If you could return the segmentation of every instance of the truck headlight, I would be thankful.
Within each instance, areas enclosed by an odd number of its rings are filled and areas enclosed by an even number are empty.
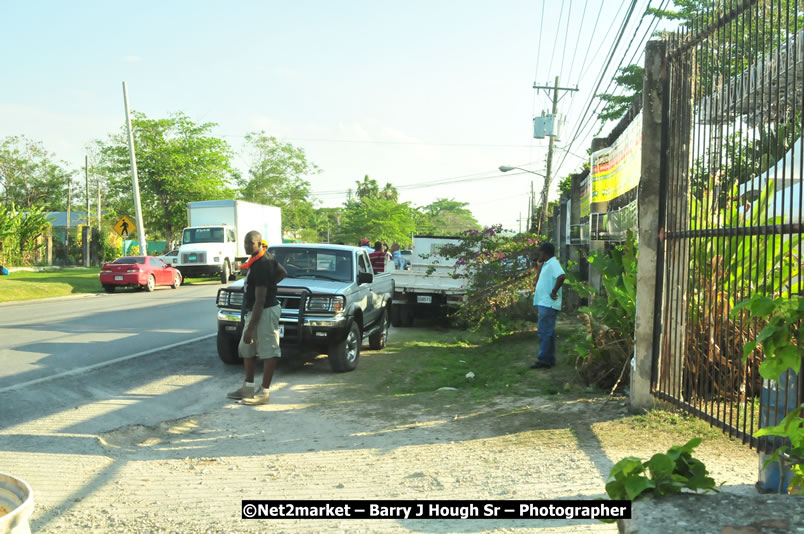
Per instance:
[[[311,297],[307,304],[307,309],[311,311],[318,311],[336,313],[343,311],[344,307],[344,298],[341,296],[336,296],[334,297]]]

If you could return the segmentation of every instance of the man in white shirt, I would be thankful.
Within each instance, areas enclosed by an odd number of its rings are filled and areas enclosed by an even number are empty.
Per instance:
[[[555,328],[557,312],[561,309],[562,299],[562,292],[561,287],[565,279],[565,273],[559,262],[555,257],[555,248],[553,244],[546,242],[541,244],[538,250],[539,255],[533,303],[538,309],[538,333],[540,340],[538,358],[530,367],[535,369],[550,368],[555,365]]]

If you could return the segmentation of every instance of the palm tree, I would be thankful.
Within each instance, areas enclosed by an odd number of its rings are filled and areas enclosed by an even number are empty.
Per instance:
[[[356,181],[357,186],[356,189],[356,196],[361,200],[365,198],[379,197],[379,187],[376,181],[372,179],[366,174],[362,182]]]
[[[381,197],[389,200],[393,200],[394,202],[398,202],[398,192],[396,188],[390,183],[386,183],[386,184],[380,193]]]

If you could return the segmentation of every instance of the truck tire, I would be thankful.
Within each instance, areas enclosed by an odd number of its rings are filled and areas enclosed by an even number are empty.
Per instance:
[[[369,347],[373,350],[381,350],[386,346],[387,340],[389,321],[388,322],[389,316],[388,310],[387,308],[383,310],[381,318],[381,326],[379,330],[369,336]]]
[[[344,340],[330,345],[328,352],[328,360],[332,370],[335,372],[346,372],[353,371],[357,366],[362,342],[360,328],[356,322],[352,322],[349,330]]]
[[[227,284],[229,280],[229,277],[231,273],[230,265],[228,260],[225,260],[224,264],[222,268],[220,278],[221,284]]]
[[[233,365],[243,362],[239,356],[238,349],[239,339],[224,332],[219,329],[217,336],[217,350],[219,357],[224,364]]]
[[[401,327],[403,322],[402,317],[404,310],[404,305],[400,304],[391,304],[391,324],[395,327]]]

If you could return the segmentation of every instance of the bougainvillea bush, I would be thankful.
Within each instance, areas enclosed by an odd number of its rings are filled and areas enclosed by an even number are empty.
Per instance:
[[[531,234],[518,234],[504,233],[500,224],[479,230],[470,230],[464,233],[460,245],[446,245],[439,250],[440,255],[454,262],[455,271],[453,277],[467,279],[468,292],[465,303],[455,314],[454,319],[475,328],[489,327],[495,337],[515,332],[524,320],[535,320],[537,314],[531,304],[535,271],[533,259],[542,237]]]

